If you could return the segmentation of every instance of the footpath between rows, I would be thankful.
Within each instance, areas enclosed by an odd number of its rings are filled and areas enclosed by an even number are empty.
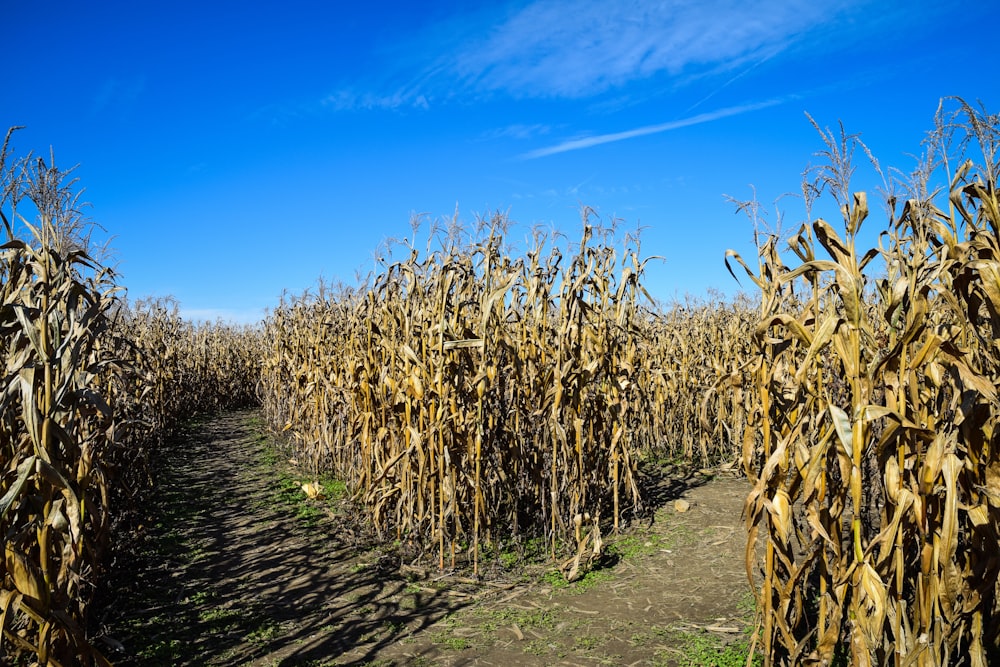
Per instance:
[[[221,414],[191,427],[165,451],[155,500],[148,509],[139,549],[121,577],[104,619],[104,649],[116,665],[559,665],[744,665],[752,605],[743,564],[745,537],[740,514],[748,483],[730,476],[681,473],[660,477],[653,491],[659,508],[650,521],[618,537],[606,536],[608,559],[580,580],[568,585],[555,567],[510,563],[509,571],[498,565],[490,578],[476,582],[468,572],[439,572],[434,564],[411,560],[398,545],[381,543],[363,531],[350,504],[331,487],[325,498],[309,499],[300,486],[309,479],[263,433],[258,412]]]

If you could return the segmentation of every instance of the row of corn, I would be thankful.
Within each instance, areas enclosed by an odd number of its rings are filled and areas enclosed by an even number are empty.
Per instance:
[[[431,237],[422,253],[413,242],[401,245],[403,259],[385,262],[364,290],[321,290],[282,303],[264,323],[270,350],[265,354],[261,395],[269,422],[294,438],[298,458],[345,481],[366,504],[375,528],[435,549],[442,568],[464,554],[477,568],[481,544],[545,535],[554,556],[564,545],[574,547],[633,514],[640,505],[637,468],[639,455],[712,461],[735,460],[741,437],[719,425],[718,417],[732,408],[730,394],[703,399],[692,387],[710,388],[736,374],[742,360],[726,339],[751,325],[743,315],[696,303],[655,316],[640,281],[645,265],[635,239],[594,224],[587,213],[579,243],[562,246],[539,233],[524,252],[510,250],[505,216],[490,219],[479,239],[459,241],[455,233]]]
[[[850,192],[854,138],[826,133],[828,163],[803,182],[808,219],[783,251],[776,237],[762,242],[756,271],[734,254],[760,290],[761,304],[690,302],[655,311],[641,283],[646,263],[635,238],[595,224],[586,211],[582,236],[574,245],[536,233],[520,253],[512,248],[507,218],[495,215],[471,238],[458,227],[399,245],[362,287],[319,290],[282,301],[259,330],[186,324],[168,300],[123,304],[113,275],[58,236],[44,205],[31,243],[9,236],[0,261],[0,346],[5,364],[0,417],[3,475],[0,521],[5,536],[0,614],[5,649],[63,665],[93,653],[85,637],[86,612],[121,502],[145,480],[147,455],[186,415],[252,403],[259,394],[269,424],[292,437],[298,460],[347,482],[380,532],[433,550],[441,568],[466,559],[477,570],[484,547],[544,535],[553,557],[564,549],[600,548],[602,529],[616,528],[642,506],[640,457],[713,465],[739,459],[749,479],[747,571],[757,593],[759,649],[768,664],[986,665],[997,658],[1000,491],[996,428],[1000,412],[1000,204],[997,193],[998,119],[960,103],[956,113],[939,113],[927,154],[904,196],[887,196],[888,225],[874,248],[863,246],[868,197]],[[843,229],[810,215],[821,193],[831,194],[842,212]]]
[[[66,233],[79,229],[69,217],[72,190],[54,167],[27,159],[4,165],[9,153],[5,142],[0,164],[3,186],[0,210],[7,240],[0,248],[0,526],[4,541],[0,558],[0,654],[15,662],[34,661],[42,665],[108,664],[88,637],[88,607],[107,573],[108,553],[135,500],[150,483],[147,464],[153,448],[183,420],[197,412],[235,407],[254,401],[259,364],[259,332],[223,326],[196,327],[182,320],[170,302],[126,303],[115,276],[86,253],[86,239]],[[16,208],[38,214],[32,224]]]
[[[749,531],[746,567],[757,594],[760,651],[768,665],[989,665],[1000,659],[1000,604],[997,587],[1000,564],[1000,205],[997,189],[1000,119],[959,101],[954,111],[940,110],[923,159],[913,179],[901,184],[886,177],[888,222],[876,245],[863,245],[862,225],[869,218],[868,197],[850,191],[851,153],[861,145],[857,138],[823,131],[829,165],[807,175],[803,194],[811,207],[819,194],[831,195],[842,211],[840,226],[818,218],[802,226],[788,244],[795,261],[786,263],[774,238],[761,245],[759,271],[747,270],[762,291],[761,316],[754,336],[758,352],[746,363],[756,395],[744,435],[743,466],[753,486],[744,509]]]
[[[1,207],[7,240],[0,259],[0,348],[5,362],[0,417],[0,528],[5,534],[0,614],[4,654],[34,655],[44,665],[104,660],[87,640],[87,609],[107,569],[106,556],[128,521],[130,505],[151,483],[149,460],[159,444],[190,415],[254,404],[261,375],[265,409],[272,424],[293,434],[302,460],[345,479],[367,501],[374,526],[438,550],[441,565],[465,551],[477,568],[480,544],[527,536],[547,535],[554,555],[560,542],[600,544],[601,525],[616,525],[640,504],[636,466],[640,452],[662,458],[700,457],[701,462],[735,459],[737,442],[715,420],[727,406],[720,395],[704,401],[691,385],[708,388],[739,366],[739,357],[708,359],[706,350],[734,350],[724,339],[748,320],[710,305],[692,303],[655,315],[644,307],[638,244],[627,236],[619,256],[612,231],[588,225],[578,246],[558,247],[539,234],[528,252],[514,258],[503,234],[508,222],[499,216],[481,240],[458,243],[455,237],[423,257],[410,245],[405,260],[386,264],[367,290],[325,290],[280,305],[267,321],[267,331],[221,325],[195,326],[180,317],[176,303],[166,298],[128,303],[115,275],[92,256],[65,172],[28,157],[5,169]],[[681,333],[695,321],[701,339],[694,345]],[[17,206],[38,218],[30,225]]]

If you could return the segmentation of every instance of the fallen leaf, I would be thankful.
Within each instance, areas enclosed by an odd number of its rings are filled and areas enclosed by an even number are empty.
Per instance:
[[[311,482],[306,482],[300,486],[309,499],[316,499],[324,497],[322,489],[317,483]]]

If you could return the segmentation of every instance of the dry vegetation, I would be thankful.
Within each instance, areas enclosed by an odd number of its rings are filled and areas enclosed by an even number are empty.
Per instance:
[[[759,274],[750,274],[762,292],[761,319],[756,331],[757,354],[747,363],[755,378],[757,400],[748,426],[742,466],[754,485],[745,507],[749,532],[747,570],[758,593],[761,650],[769,664],[810,664],[987,665],[998,659],[998,521],[1000,517],[1000,464],[997,447],[1000,304],[1000,204],[996,190],[1000,120],[960,102],[955,112],[940,109],[921,167],[897,198],[893,179],[886,179],[889,222],[876,248],[859,247],[859,230],[870,214],[865,193],[850,194],[851,158],[858,138],[825,132],[827,166],[808,174],[803,188],[808,206],[824,191],[834,197],[842,212],[842,231],[820,218],[801,228],[789,242],[798,262],[786,266],[773,238],[761,245]],[[759,541],[766,553],[762,568],[756,561],[754,547]],[[884,274],[873,277],[872,261],[884,262]],[[934,177],[943,178],[944,188],[935,190]]]
[[[367,290],[328,298],[323,293],[281,305],[266,323],[266,338],[274,343],[264,369],[263,400],[273,424],[288,425],[302,453],[317,468],[328,466],[366,500],[374,525],[399,537],[438,545],[439,564],[455,563],[457,550],[468,548],[477,567],[480,542],[546,529],[554,556],[557,538],[588,532],[599,546],[601,515],[616,521],[625,508],[639,507],[631,437],[644,406],[637,345],[638,281],[642,268],[636,247],[626,247],[620,261],[614,249],[592,238],[603,233],[588,225],[580,243],[569,257],[540,236],[522,259],[503,253],[505,220],[497,217],[481,240],[460,246],[457,232],[443,239],[442,249],[423,254],[408,245],[406,260],[386,265]]]
[[[806,220],[784,252],[780,238],[761,236],[755,270],[730,252],[760,290],[761,304],[693,302],[656,310],[641,284],[645,263],[637,238],[596,222],[585,210],[581,238],[572,244],[535,233],[522,253],[512,249],[507,218],[495,215],[470,235],[456,224],[395,246],[404,258],[380,260],[376,272],[359,288],[317,291],[281,301],[260,329],[187,324],[170,301],[126,302],[114,274],[95,260],[67,173],[34,158],[0,160],[6,245],[0,246],[0,348],[4,365],[0,397],[0,528],[4,535],[0,621],[4,653],[51,664],[105,663],[87,640],[88,605],[107,570],[110,539],[127,521],[130,505],[150,484],[149,455],[169,432],[189,416],[262,401],[270,427],[291,437],[300,463],[343,481],[362,503],[375,530],[433,555],[439,568],[468,564],[478,574],[484,555],[540,537],[572,580],[601,552],[602,536],[641,512],[640,461],[682,460],[694,466],[741,465],[753,486],[746,503],[748,576],[757,594],[757,650],[768,664],[985,665],[997,658],[1000,491],[996,428],[1000,412],[1000,207],[996,187],[1000,120],[958,101],[953,112],[940,111],[919,171],[901,186],[894,174],[885,178],[888,220],[875,248],[860,246],[869,198],[850,189],[857,138],[823,131],[826,166],[806,172]],[[842,229],[811,215],[820,195],[832,196],[843,214]],[[18,206],[38,214],[30,226]]]
[[[575,553],[569,572],[600,553],[603,532],[636,515],[641,503],[636,477],[639,457],[699,460],[705,464],[737,460],[740,432],[724,425],[741,423],[744,397],[739,391],[705,394],[722,379],[741,386],[741,353],[749,342],[750,312],[746,307],[690,304],[661,315],[650,311],[651,301],[641,285],[644,265],[637,238],[598,225],[585,210],[582,239],[576,244],[559,244],[537,232],[521,256],[510,251],[506,219],[502,214],[482,223],[471,241],[454,223],[446,234],[432,229],[423,254],[412,242],[401,244],[404,260],[384,264],[365,290],[332,292],[325,289],[283,302],[267,320],[265,338],[272,344],[264,365],[262,399],[272,427],[289,432],[297,444],[297,457],[342,479],[366,502],[373,524],[385,534],[436,547],[439,566],[453,565],[466,554],[477,572],[481,548],[544,535],[554,558],[564,550]]]
[[[2,654],[19,662],[31,656],[41,665],[108,664],[87,638],[88,606],[106,573],[111,547],[138,496],[150,483],[147,466],[150,451],[177,424],[199,411],[236,407],[253,399],[259,361],[259,332],[222,327],[198,328],[183,321],[168,303],[129,304],[123,300],[113,272],[97,263],[87,252],[89,244],[67,173],[32,157],[9,161],[7,135],[0,162],[3,189],[0,210],[8,241],[0,247],[0,357],[3,361],[0,389],[0,468],[3,480],[0,513],[3,548],[0,618]],[[33,225],[17,210],[19,205],[38,214]],[[19,222],[25,228],[20,239],[13,231]]]

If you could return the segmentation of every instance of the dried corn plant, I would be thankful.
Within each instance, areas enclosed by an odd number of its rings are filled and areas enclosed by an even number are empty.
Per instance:
[[[320,292],[283,303],[266,321],[266,338],[273,343],[264,361],[263,402],[272,426],[289,432],[299,447],[299,458],[345,479],[367,504],[375,527],[436,548],[441,568],[465,550],[477,568],[481,542],[495,543],[516,534],[548,534],[554,556],[560,540],[572,541],[580,532],[575,519],[585,517],[590,539],[599,534],[601,518],[616,528],[620,517],[638,506],[633,440],[649,402],[640,381],[642,323],[638,313],[644,264],[633,241],[621,255],[607,242],[609,231],[587,224],[581,242],[569,254],[539,233],[523,256],[510,257],[505,244],[506,217],[492,217],[479,240],[468,243],[431,234],[424,254],[410,242],[401,261],[386,262],[367,290]]]
[[[0,215],[8,241],[0,249],[0,525],[4,549],[0,562],[0,654],[22,664],[62,665],[109,664],[88,638],[88,607],[108,568],[107,554],[121,536],[117,531],[136,496],[151,483],[146,465],[151,450],[171,428],[194,413],[255,402],[262,339],[259,330],[223,326],[195,327],[153,304],[126,307],[114,274],[88,255],[88,227],[79,216],[78,194],[64,172],[31,157],[8,163],[10,132],[0,151]],[[38,215],[32,224],[22,212],[33,211]]]
[[[832,664],[841,659],[859,665],[986,665],[998,658],[997,576],[1000,572],[1000,493],[997,447],[1000,311],[1000,221],[996,187],[998,120],[959,101],[956,113],[939,112],[927,156],[898,215],[896,197],[888,197],[889,223],[878,248],[858,249],[859,230],[869,214],[865,193],[848,196],[855,138],[823,131],[829,164],[807,182],[806,195],[831,191],[843,213],[843,233],[821,218],[802,228],[789,244],[800,263],[785,267],[772,239],[761,247],[759,274],[747,269],[762,291],[762,315],[757,330],[758,356],[747,365],[756,377],[757,402],[746,431],[743,466],[754,485],[745,507],[748,529],[747,570],[757,591],[761,650],[768,664]],[[943,174],[947,197],[939,197],[931,179]],[[884,277],[871,278],[873,260],[884,261]],[[972,151],[981,162],[965,159]]]
[[[259,404],[257,393],[264,347],[261,328],[254,326],[229,324],[220,322],[196,324],[181,318],[177,302],[169,298],[148,298],[128,304],[121,302],[115,310],[113,331],[116,352],[130,370],[125,383],[107,389],[118,398],[116,404],[123,417],[123,421],[137,431],[136,439],[160,441],[171,434],[180,423],[196,415],[240,408]]]
[[[116,287],[108,274],[90,264],[86,255],[75,251],[64,256],[42,245],[33,246],[13,239],[0,248],[0,330],[4,359],[0,434],[3,494],[0,500],[0,528],[4,535],[3,585],[0,591],[0,625],[5,653],[33,653],[41,664],[71,664],[86,659],[106,663],[85,639],[85,611],[101,566],[100,558],[108,540],[108,480],[102,462],[112,442],[113,418],[105,398],[96,391],[97,379],[113,361],[99,342],[107,327],[107,315]],[[87,266],[90,277],[82,278],[78,266]]]
[[[722,466],[732,467],[740,460],[746,415],[753,397],[751,377],[742,369],[752,353],[751,337],[758,314],[744,295],[729,301],[717,294],[714,299],[704,301],[689,299],[647,319],[640,354],[643,362],[638,365],[639,381],[649,395],[651,412],[644,418],[651,422],[638,431],[637,435],[650,438],[635,443],[644,456],[659,460],[677,461],[704,467]]]

